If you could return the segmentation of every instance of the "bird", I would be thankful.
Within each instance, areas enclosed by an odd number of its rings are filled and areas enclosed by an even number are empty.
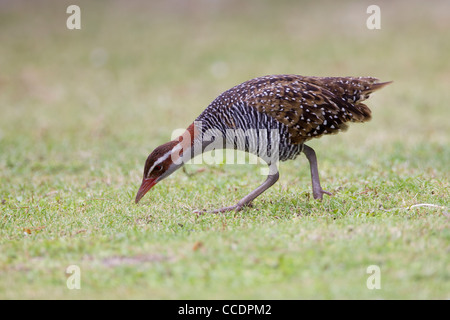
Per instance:
[[[214,99],[198,117],[187,128],[182,135],[156,148],[146,159],[141,183],[134,202],[138,203],[151,188],[181,167],[188,161],[209,150],[226,149],[240,150],[254,154],[267,163],[269,169],[265,181],[234,205],[212,210],[213,213],[236,211],[252,206],[252,201],[276,183],[279,178],[278,162],[295,159],[302,152],[309,161],[313,195],[314,199],[322,200],[324,194],[333,195],[322,189],[319,178],[317,157],[314,149],[304,143],[310,140],[347,130],[350,122],[362,123],[371,120],[371,110],[362,102],[368,98],[371,93],[384,87],[393,81],[381,82],[375,77],[328,77],[306,76],[291,74],[281,74],[258,77],[241,83],[224,92]]]

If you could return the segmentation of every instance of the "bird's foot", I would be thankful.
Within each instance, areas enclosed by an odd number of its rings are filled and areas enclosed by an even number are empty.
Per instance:
[[[318,199],[322,200],[323,198],[323,194],[326,194],[330,196],[332,196],[334,195],[330,192],[326,191],[322,189],[318,190],[313,190],[313,195],[314,199]]]
[[[194,210],[193,212],[197,214],[198,215],[202,215],[205,213],[213,213],[215,214],[220,213],[233,211],[237,212],[241,210],[246,207],[252,207],[252,204],[248,204],[244,205],[237,204],[237,205],[225,207],[219,209],[211,210]]]

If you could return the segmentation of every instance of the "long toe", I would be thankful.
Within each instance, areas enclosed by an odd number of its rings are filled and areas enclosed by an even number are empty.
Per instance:
[[[215,214],[225,212],[234,211],[238,211],[242,209],[240,208],[236,205],[236,206],[223,207],[223,208],[212,210],[195,210],[192,212],[198,215],[202,215],[206,213],[213,213]]]
[[[224,207],[223,208],[217,209],[212,211],[212,213],[219,213],[233,211],[237,211],[235,212],[242,210],[242,206],[236,205],[232,206]]]
[[[318,199],[322,200],[323,198],[323,194],[326,194],[330,196],[334,196],[333,195],[331,192],[326,191],[322,189],[318,192],[314,192],[313,195],[314,199]]]
[[[213,210],[194,210],[193,213],[195,213],[198,215],[202,215],[205,213],[213,213],[215,214],[220,213],[233,211],[237,212],[241,210],[245,207],[252,207],[252,204],[244,205],[245,206],[241,205],[237,204],[237,205],[225,207]]]

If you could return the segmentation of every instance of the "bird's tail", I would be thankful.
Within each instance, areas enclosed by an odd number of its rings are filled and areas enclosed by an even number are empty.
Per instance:
[[[371,111],[369,107],[361,102],[369,98],[370,94],[392,83],[392,81],[384,82],[376,82],[379,80],[375,78],[360,78],[361,89],[359,93],[352,98],[353,102],[354,102],[353,107],[359,111],[359,114],[355,115],[352,120],[354,122],[365,122],[371,120]]]
[[[379,82],[379,79],[372,77],[326,77],[322,78],[317,78],[322,86],[336,95],[336,96],[341,97],[348,102],[352,104],[357,104],[367,99],[371,93],[380,89],[393,82],[392,81],[384,82]]]
[[[358,99],[357,102],[363,101],[370,97],[368,96],[375,91],[379,90],[384,87],[392,83],[392,81],[384,82],[376,82],[379,80],[375,78],[369,78],[373,81],[369,81],[364,84]]]

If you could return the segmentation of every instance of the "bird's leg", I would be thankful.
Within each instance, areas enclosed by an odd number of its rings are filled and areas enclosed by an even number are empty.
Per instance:
[[[212,213],[216,213],[232,211],[238,211],[242,210],[245,206],[250,206],[252,201],[269,188],[275,183],[276,183],[279,178],[279,173],[274,164],[270,169],[269,175],[268,175],[266,180],[262,184],[240,200],[236,205],[213,210]],[[202,211],[194,211],[197,213],[202,213]]]
[[[306,145],[304,145],[303,152],[306,156],[310,164],[311,177],[312,183],[313,195],[314,199],[322,199],[324,194],[332,195],[332,193],[325,191],[321,188],[318,170],[318,165],[316,155],[314,150],[310,147]]]
[[[269,188],[275,183],[276,183],[279,178],[279,174],[277,170],[277,173],[269,174],[267,178],[262,184],[247,195],[240,200],[236,205],[219,209],[213,211],[214,213],[232,211],[239,211],[243,208],[250,205],[252,201]]]
[[[193,176],[193,173],[186,172],[188,171],[186,169],[184,165],[182,168],[183,173],[187,176],[189,177]]]

